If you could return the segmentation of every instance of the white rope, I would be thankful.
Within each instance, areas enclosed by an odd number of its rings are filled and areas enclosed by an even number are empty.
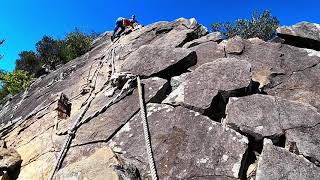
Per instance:
[[[140,110],[140,114],[143,121],[143,126],[145,142],[147,150],[148,158],[149,165],[151,174],[152,180],[158,180],[157,171],[156,173],[155,163],[153,157],[151,142],[149,134],[148,124],[147,119],[145,105],[144,101],[142,88],[141,83],[139,76],[137,78],[138,91],[139,95]]]

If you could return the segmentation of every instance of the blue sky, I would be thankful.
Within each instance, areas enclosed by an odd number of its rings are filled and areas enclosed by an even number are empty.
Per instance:
[[[188,18],[195,17],[202,24],[208,27],[212,22],[225,21],[232,21],[238,18],[249,18],[252,11],[256,10],[261,11],[268,9],[279,19],[282,25],[290,25],[302,21],[308,21],[320,23],[320,1],[318,0],[258,0],[234,0],[224,1],[204,0],[200,1],[182,0],[118,0],[114,1],[100,0],[0,0],[0,38],[6,39],[5,44],[0,47],[0,53],[5,56],[0,62],[0,69],[4,69],[11,72],[15,66],[15,61],[18,57],[19,52],[26,50],[34,50],[36,42],[40,40],[44,35],[48,35],[58,38],[62,38],[76,27],[88,32],[93,30],[97,32],[103,32],[109,30],[113,30],[115,19],[120,16],[125,17],[129,17],[134,13],[140,22],[145,25],[162,20],[173,20],[180,17],[184,17]]]

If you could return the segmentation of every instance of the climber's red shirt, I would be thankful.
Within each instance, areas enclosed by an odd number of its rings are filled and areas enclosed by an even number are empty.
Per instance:
[[[133,27],[133,22],[128,19],[125,19],[124,17],[123,22],[124,27],[130,27],[128,26]]]

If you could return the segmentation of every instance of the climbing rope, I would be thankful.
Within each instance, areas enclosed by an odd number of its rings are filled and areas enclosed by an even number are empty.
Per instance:
[[[59,170],[62,164],[68,150],[71,144],[71,142],[77,130],[83,123],[84,122],[80,123],[89,108],[91,104],[91,103],[95,97],[100,91],[95,93],[94,92],[96,84],[97,76],[103,65],[109,58],[103,58],[99,63],[99,64],[92,77],[88,79],[88,83],[93,83],[93,84],[89,86],[90,88],[90,94],[83,105],[85,105],[85,106],[82,111],[78,117],[74,122],[71,127],[67,132],[68,136],[65,141],[65,142],[60,151],[52,174],[51,175],[50,179],[52,180],[57,171]],[[122,89],[118,96],[107,105],[108,108],[111,104],[114,104],[121,95],[120,93],[121,93],[125,92]],[[112,69],[114,69],[114,55],[116,46],[112,50]],[[105,107],[101,109],[103,110],[107,109]],[[111,46],[115,44],[113,43],[112,43],[110,47],[113,47]],[[85,121],[88,121],[88,118],[86,118]],[[107,53],[106,52],[105,57],[106,57]],[[94,82],[92,82],[93,80],[95,78]],[[125,88],[127,87],[122,87]]]
[[[91,88],[89,97],[86,101],[85,106],[83,110],[78,117],[74,122],[69,130],[63,133],[56,134],[61,135],[69,134],[65,141],[61,149],[57,159],[53,173],[51,175],[50,180],[54,179],[54,176],[61,166],[73,139],[78,128],[80,128],[83,124],[88,122],[95,117],[104,112],[110,107],[126,96],[134,90],[134,82],[137,80],[138,91],[139,95],[140,110],[140,114],[143,121],[143,125],[145,142],[148,156],[148,161],[150,169],[152,180],[158,180],[158,178],[152,151],[151,141],[149,133],[147,118],[144,99],[143,94],[143,90],[141,84],[140,78],[129,74],[124,74],[128,79],[116,97],[110,101],[103,107],[89,116],[84,119],[83,118],[85,114],[89,108],[92,101],[95,97],[100,91],[95,93],[93,92],[96,84],[96,79],[95,79],[93,88],[92,86]],[[112,52],[111,66],[112,64],[112,76],[116,76],[114,60],[115,56],[115,48],[113,48],[111,54]],[[92,79],[96,76],[105,62],[105,57],[100,63],[91,79],[90,78],[90,83],[92,83]],[[119,80],[123,74],[119,73]]]
[[[157,171],[156,173],[155,163],[153,157],[151,142],[149,134],[149,130],[148,126],[147,117],[144,100],[142,87],[141,84],[140,78],[138,75],[137,79],[138,91],[139,95],[140,113],[141,117],[143,121],[143,126],[145,142],[147,150],[148,158],[149,165],[151,174],[152,180],[158,180]]]

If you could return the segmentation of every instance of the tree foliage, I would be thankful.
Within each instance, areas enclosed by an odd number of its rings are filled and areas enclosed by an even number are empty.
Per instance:
[[[40,41],[36,43],[36,48],[37,52],[39,55],[39,57],[43,64],[45,64],[49,66],[53,69],[56,69],[56,67],[59,63],[60,64],[64,63],[62,58],[60,57],[61,49],[63,42],[59,40],[56,40],[49,36],[44,36]]]
[[[21,70],[17,70],[17,71],[6,73],[4,72],[0,73],[0,79],[2,82],[2,90],[1,94],[4,95],[5,95],[9,94],[14,95],[18,93],[23,90],[27,89],[31,83],[33,76],[29,73],[25,71]]]
[[[93,37],[91,35],[87,35],[77,29],[75,31],[68,34],[65,39],[62,46],[61,53],[62,57],[60,57],[66,61],[69,61],[78,57],[84,54],[90,50],[92,41],[93,41]]]
[[[211,24],[212,31],[221,31],[226,38],[230,38],[238,35],[239,36],[245,39],[257,37],[266,41],[271,39],[275,34],[276,28],[279,27],[279,20],[270,13],[270,11],[266,10],[261,14],[257,13],[259,12],[254,12],[252,15],[251,19],[247,20],[248,19],[239,19],[234,22],[236,23],[227,22],[223,24],[223,23],[220,22]]]
[[[16,65],[15,69],[18,70],[23,70],[28,72],[32,74],[37,74],[37,73],[41,68],[41,63],[38,56],[35,52],[31,51],[22,51],[19,55],[19,59],[16,60]]]
[[[52,69],[56,69],[56,66],[60,64],[64,64],[84,54],[90,50],[92,41],[94,37],[91,35],[82,32],[77,29],[76,30],[68,34],[64,40],[54,39],[49,36],[44,36],[40,41],[36,43],[36,47],[39,58],[42,63],[48,66]]]
[[[75,29],[75,31],[68,33],[65,39],[55,39],[49,36],[44,36],[41,40],[36,43],[36,52],[30,51],[24,51],[19,54],[20,58],[16,60],[16,70],[24,70],[29,72],[35,75],[42,75],[37,72],[41,69],[43,65],[53,70],[55,70],[58,65],[66,63],[84,54],[90,50],[92,41],[95,38],[95,34],[87,34],[83,32],[82,33],[79,29]]]

